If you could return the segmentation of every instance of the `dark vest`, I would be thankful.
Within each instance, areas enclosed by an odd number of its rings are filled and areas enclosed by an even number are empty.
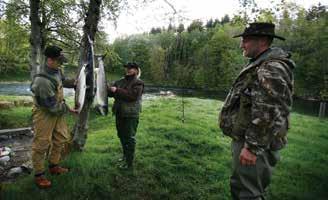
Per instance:
[[[141,112],[142,106],[142,95],[138,96],[136,101],[126,101],[119,98],[115,98],[115,101],[112,108],[113,114],[114,114],[119,117],[139,117],[139,113]],[[129,91],[133,89],[133,86],[141,84],[143,85],[143,83],[140,79],[136,78],[129,80],[123,78],[117,81],[116,81],[114,85],[119,88],[125,89]],[[142,93],[144,91],[141,91],[141,95]]]

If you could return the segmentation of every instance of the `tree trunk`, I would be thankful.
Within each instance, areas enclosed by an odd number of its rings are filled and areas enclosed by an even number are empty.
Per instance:
[[[320,102],[319,114],[319,118],[324,118],[325,117],[326,107],[326,102]]]
[[[86,92],[85,102],[81,111],[75,123],[73,131],[73,146],[74,150],[82,151],[86,142],[87,136],[88,126],[89,110],[92,104],[94,95],[94,79],[92,66],[88,66],[91,68],[88,71],[87,84],[88,88]],[[90,44],[88,40],[88,36],[93,42],[97,31],[97,28],[100,16],[100,7],[102,3],[102,0],[90,0],[88,11],[85,20],[85,24],[83,28],[84,34],[82,39],[82,43],[80,51],[80,59],[79,61],[80,65],[80,69],[84,63],[88,63],[88,54],[93,44]],[[94,58],[91,59],[94,61]]]
[[[41,71],[41,66],[43,57],[42,54],[42,42],[42,38],[41,26],[42,24],[40,18],[40,0],[30,0],[30,12],[31,30],[30,39],[31,49],[30,70],[31,74],[31,78],[32,80],[33,76]]]

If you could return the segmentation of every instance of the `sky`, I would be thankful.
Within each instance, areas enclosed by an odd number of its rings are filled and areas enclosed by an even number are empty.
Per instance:
[[[149,32],[152,27],[167,27],[170,22],[176,25],[183,23],[187,27],[192,20],[201,20],[205,22],[210,19],[220,19],[227,13],[230,17],[239,10],[239,0],[157,0],[152,3],[143,6],[131,4],[129,9],[123,10],[118,19],[116,28],[113,23],[106,21],[101,24],[105,27],[105,31],[108,35],[108,40],[112,42],[115,38],[138,33]],[[319,2],[324,5],[328,5],[328,0],[288,0],[296,3],[308,9],[312,5],[317,5]],[[266,8],[272,6],[269,0],[254,0],[260,8]],[[170,5],[170,4],[174,6],[174,11]],[[276,2],[280,2],[280,0],[273,0]],[[174,14],[176,10],[178,14]]]

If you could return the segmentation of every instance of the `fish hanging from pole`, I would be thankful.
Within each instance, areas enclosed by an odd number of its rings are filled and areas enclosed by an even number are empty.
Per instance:
[[[86,98],[90,98],[93,99],[95,95],[95,85],[94,64],[94,57],[93,42],[88,35],[88,46],[87,63],[84,63],[82,67],[80,69],[76,84],[75,101],[75,109],[77,109],[79,114],[83,108],[85,101]]]
[[[103,56],[96,56],[98,61],[98,67],[95,68],[96,88],[96,92],[94,101],[96,110],[102,115],[104,116],[108,114],[108,100],[107,85],[106,74],[105,72],[103,58],[104,60],[105,55]]]

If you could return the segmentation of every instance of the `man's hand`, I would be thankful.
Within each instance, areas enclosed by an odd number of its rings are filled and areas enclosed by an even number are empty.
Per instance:
[[[110,91],[114,93],[116,92],[117,88],[118,87],[110,87]]]
[[[257,159],[256,155],[255,155],[246,148],[244,147],[241,152],[239,158],[241,165],[255,165],[256,163],[256,159]]]
[[[78,114],[78,110],[76,109],[69,108],[69,112],[73,114],[77,114],[76,115]]]

